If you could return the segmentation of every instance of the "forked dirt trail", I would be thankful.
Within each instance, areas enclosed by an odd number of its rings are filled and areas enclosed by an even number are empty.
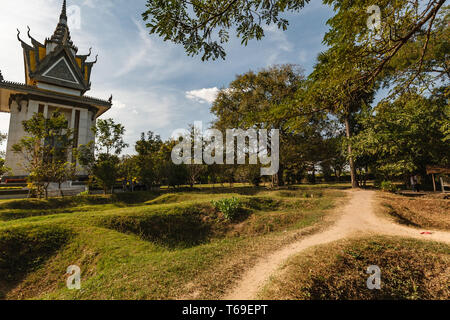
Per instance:
[[[266,282],[289,257],[311,247],[336,241],[341,239],[364,235],[382,235],[401,236],[426,240],[432,240],[450,243],[450,232],[435,231],[430,235],[421,235],[422,230],[405,227],[394,223],[375,214],[376,202],[376,191],[348,191],[350,194],[350,201],[342,209],[342,214],[336,223],[326,231],[305,238],[271,254],[261,260],[253,267],[245,273],[235,288],[232,289],[228,294],[224,296],[224,300],[251,300],[256,298],[257,294],[263,287]]]

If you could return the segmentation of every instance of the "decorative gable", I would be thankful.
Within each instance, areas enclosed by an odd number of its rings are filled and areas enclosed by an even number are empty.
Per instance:
[[[30,28],[28,28],[28,35],[33,45],[29,45],[20,39],[20,31],[18,30],[17,38],[21,42],[24,54],[25,68],[26,85],[37,86],[41,84],[64,87],[62,89],[72,89],[78,91],[83,95],[86,91],[90,90],[91,85],[90,80],[92,68],[97,61],[97,56],[94,61],[86,61],[91,54],[91,48],[88,55],[77,55],[78,49],[73,43],[71,39],[69,28],[67,24],[66,2],[64,0],[59,22],[54,33],[51,37],[46,39],[44,44],[33,38],[30,33]]]
[[[79,84],[74,73],[71,69],[69,65],[64,57],[62,57],[52,66],[46,71],[44,72],[42,76],[72,83]]]

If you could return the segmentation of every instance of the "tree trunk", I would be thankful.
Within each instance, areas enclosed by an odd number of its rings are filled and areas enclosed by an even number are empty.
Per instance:
[[[350,140],[352,137],[352,130],[350,126],[350,120],[349,116],[346,116],[345,118],[346,136],[348,140],[348,148],[349,158],[350,172],[351,176],[352,188],[359,188],[359,185],[357,179],[356,169],[354,159],[352,155],[352,146],[350,142]]]
[[[313,164],[312,169],[311,183],[314,185],[316,184],[316,171],[315,164]]]
[[[284,168],[281,164],[279,167],[279,170],[277,174],[278,186],[280,187],[285,185],[283,174],[284,174]]]

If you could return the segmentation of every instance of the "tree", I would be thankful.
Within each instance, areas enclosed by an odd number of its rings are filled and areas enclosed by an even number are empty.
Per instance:
[[[251,129],[280,129],[280,145],[282,149],[280,153],[280,167],[279,174],[273,177],[276,185],[283,185],[283,171],[290,158],[297,157],[293,153],[296,137],[305,127],[300,125],[294,129],[288,121],[288,114],[293,108],[298,109],[302,107],[297,104],[294,108],[290,103],[294,99],[294,95],[303,88],[304,78],[302,69],[294,65],[282,65],[265,68],[257,72],[250,71],[242,75],[237,76],[227,89],[221,90],[212,106],[211,111],[216,117],[213,127],[225,132],[226,129],[239,128],[244,130]],[[285,107],[289,103],[289,110]]]
[[[5,158],[5,152],[3,151],[1,152],[0,153],[0,176],[2,176],[10,171],[10,169],[6,167],[5,166],[5,161],[4,156]],[[0,133],[0,145],[2,145],[7,138],[7,135],[5,134]],[[0,71],[0,75],[1,77],[1,73]]]
[[[361,85],[361,80],[367,68],[375,64],[374,59],[370,57],[363,57],[359,56],[359,46],[351,42],[347,43],[336,44],[326,52],[320,54],[317,63],[313,72],[309,77],[309,81],[307,99],[310,105],[320,106],[317,110],[327,110],[333,113],[345,125],[345,133],[347,140],[347,151],[353,188],[359,187],[357,179],[355,160],[353,156],[351,140],[353,133],[354,116],[362,107],[371,103],[377,88],[375,83]]]
[[[434,95],[428,98],[413,92],[403,94],[392,103],[387,101],[380,102],[374,110],[361,120],[363,129],[354,139],[355,151],[355,156],[368,156],[375,162],[374,169],[384,179],[390,179],[398,177],[403,177],[416,172],[426,176],[426,165],[450,165],[450,150],[446,141],[446,134],[444,130],[444,124],[450,122],[450,110],[447,98],[443,96],[442,90],[436,90]]]
[[[147,9],[143,14],[143,18],[152,34],[157,34],[166,40],[183,45],[189,55],[202,54],[202,60],[222,58],[226,56],[223,44],[229,41],[229,31],[232,27],[236,27],[237,36],[242,39],[242,43],[246,45],[252,39],[261,40],[264,36],[263,24],[276,24],[281,30],[286,30],[289,24],[288,20],[282,17],[283,13],[300,11],[309,0],[276,0],[272,1],[258,0],[232,0],[228,1],[216,0],[147,0]]]
[[[120,160],[119,156],[124,148],[128,146],[123,140],[123,136],[125,132],[125,128],[121,124],[117,124],[111,119],[103,120],[99,119],[96,125],[92,129],[95,135],[96,141],[95,148],[92,143],[82,147],[81,146],[78,158],[81,164],[96,180],[101,186],[105,194],[109,191],[113,192],[115,184],[120,175]]]
[[[156,167],[161,183],[175,188],[188,183],[188,172],[187,165],[183,164],[178,165],[174,164],[171,157],[172,151],[175,145],[176,145],[176,141],[170,140],[162,144],[161,148],[158,154],[158,159]]]
[[[98,119],[96,125],[92,129],[95,135],[96,141],[96,148],[99,153],[104,153],[108,155],[112,152],[116,155],[120,155],[120,154],[124,148],[129,146],[124,142],[123,137],[125,132],[125,128],[120,124],[116,124],[113,119],[105,119],[107,120]]]
[[[114,187],[117,181],[120,176],[120,158],[115,155],[110,155],[103,153],[99,154],[94,164],[93,170],[95,178],[102,188],[106,195],[109,190],[112,194],[114,191]]]
[[[136,142],[135,149],[138,154],[136,158],[137,171],[137,175],[140,182],[144,184],[149,191],[153,186],[160,184],[159,183],[160,174],[158,171],[158,163],[161,159],[160,158],[159,153],[163,144],[160,136],[154,134],[153,132],[149,131],[146,136],[143,132],[140,140]]]
[[[128,183],[132,193],[134,191],[134,187],[136,182],[139,177],[140,172],[138,162],[138,156],[133,156],[127,155],[123,156],[119,165],[119,174],[123,181],[124,192],[128,187]]]
[[[425,32],[421,32],[410,41],[407,42],[401,52],[392,58],[391,63],[387,66],[383,76],[383,82],[386,87],[394,83],[394,93],[398,94],[412,86],[422,92],[426,90],[431,94],[434,88],[439,85],[439,82],[443,83],[448,82],[450,75],[450,66],[449,62],[450,48],[450,28],[448,24],[450,11],[450,7],[446,6],[436,16],[434,20],[434,27]]]
[[[439,14],[445,10],[444,4],[446,0],[430,0],[425,4],[420,1],[398,0],[394,1],[390,0],[375,1],[369,0],[356,1],[352,0],[325,0],[324,3],[333,7],[337,14],[326,23],[331,27],[325,36],[324,41],[328,46],[339,50],[340,62],[346,62],[345,58],[358,58],[361,64],[353,64],[358,66],[359,75],[353,79],[358,84],[354,90],[359,91],[363,88],[370,86],[385,76],[394,65],[394,73],[396,73],[395,61],[404,56],[411,48],[410,43],[419,43],[417,59],[411,59],[408,65],[415,68],[415,72],[411,73],[411,77],[402,79],[403,86],[407,87],[423,70],[425,58],[429,49],[429,41],[431,36],[436,29]],[[380,25],[372,22],[377,19],[373,14],[379,7],[380,11]]]
[[[276,0],[272,1],[256,0],[232,0],[228,1],[214,0],[147,0],[147,9],[142,15],[151,34],[157,34],[165,40],[183,45],[187,54],[192,55],[202,54],[202,60],[225,58],[226,54],[222,44],[229,41],[229,30],[235,28],[236,33],[245,46],[252,39],[260,40],[265,36],[263,24],[268,25],[275,24],[279,29],[286,30],[290,22],[281,15],[298,12],[310,1],[306,0]],[[426,39],[428,39],[435,22],[436,17],[444,5],[445,0],[430,0],[426,5],[422,5],[418,0],[413,1],[405,0],[383,0],[379,1],[367,0],[358,1],[350,0],[325,0],[324,3],[333,7],[337,14],[329,23],[332,29],[328,34],[326,40],[327,44],[339,42],[347,42],[360,43],[362,48],[368,49],[361,52],[362,58],[368,54],[378,55],[376,67],[364,77],[366,84],[373,82],[408,42],[420,33],[427,34]],[[372,33],[368,33],[368,9],[373,5],[377,5],[382,9],[383,17],[380,31],[374,28]],[[426,53],[429,46],[425,45],[422,52]],[[377,34],[378,38],[373,37]]]
[[[21,141],[13,146],[13,152],[21,154],[25,161],[22,165],[29,174],[28,178],[32,189],[36,188],[40,197],[44,193],[46,200],[48,197],[48,188],[51,182],[58,183],[60,188],[62,182],[74,175],[75,165],[66,161],[70,152],[75,152],[73,145],[73,132],[69,127],[68,122],[63,114],[57,111],[47,119],[40,113],[35,113],[31,119],[23,121],[24,131],[29,135],[19,140]]]

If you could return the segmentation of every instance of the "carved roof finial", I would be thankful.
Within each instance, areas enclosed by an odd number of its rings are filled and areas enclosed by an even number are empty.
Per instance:
[[[113,97],[112,93],[110,97],[108,100],[109,103],[112,103]]]
[[[63,20],[67,23],[67,9],[66,0],[64,0],[63,3],[62,9],[60,17],[60,21]]]
[[[70,33],[67,21],[68,20],[67,15],[67,4],[66,0],[64,0],[61,13],[59,22],[53,35],[50,39],[49,41],[55,43],[70,47],[72,49],[77,53],[78,49],[73,43],[71,39]]]
[[[4,80],[1,70],[0,71],[0,82],[4,81]]]

